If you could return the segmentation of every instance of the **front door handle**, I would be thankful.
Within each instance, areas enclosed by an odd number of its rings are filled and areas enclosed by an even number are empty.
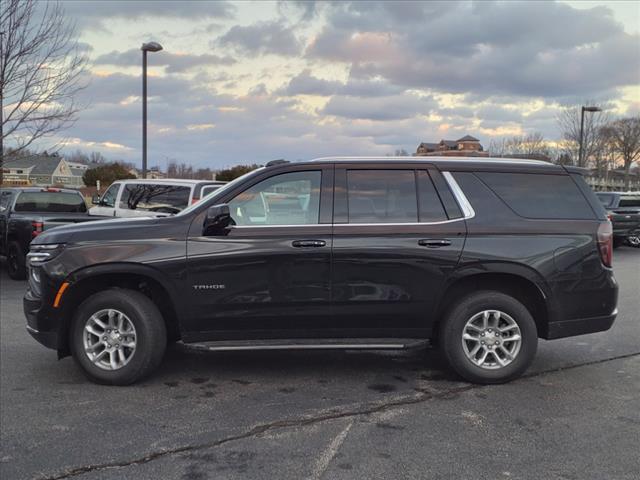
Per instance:
[[[297,240],[292,242],[292,246],[294,247],[301,248],[313,248],[322,247],[326,246],[326,242],[323,240]]]
[[[437,248],[451,245],[451,241],[447,239],[422,239],[417,242],[421,246],[425,246],[429,248]]]

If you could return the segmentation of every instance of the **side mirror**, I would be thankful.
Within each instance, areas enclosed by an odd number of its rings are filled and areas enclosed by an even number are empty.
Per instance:
[[[231,222],[231,218],[229,206],[226,204],[218,204],[210,207],[207,212],[207,216],[204,223],[204,231],[205,235],[213,232],[222,230],[228,226]]]
[[[92,196],[92,204],[95,205],[99,205],[100,203],[100,196],[96,194]]]

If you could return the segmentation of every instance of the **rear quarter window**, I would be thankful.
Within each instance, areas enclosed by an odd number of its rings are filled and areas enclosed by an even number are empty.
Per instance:
[[[571,177],[567,175],[518,173],[479,172],[475,174],[508,205],[515,213],[522,217],[538,219],[594,219],[595,215],[587,200]]]
[[[628,196],[621,196],[620,199],[618,207],[640,207],[640,196],[626,197]]]

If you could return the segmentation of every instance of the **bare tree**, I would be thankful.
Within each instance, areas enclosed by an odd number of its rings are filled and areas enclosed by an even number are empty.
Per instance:
[[[613,130],[610,122],[599,129],[597,138],[598,142],[598,146],[594,155],[593,160],[595,168],[596,168],[598,177],[607,180],[611,170],[615,169],[617,163],[620,157],[616,144],[615,145]]]
[[[87,58],[78,47],[74,26],[65,19],[62,7],[57,3],[28,0],[2,0],[0,6],[0,97],[0,184],[2,180],[2,166],[4,162],[4,140],[11,138],[13,152],[20,152],[37,140],[49,136],[72,125],[80,108],[75,98],[77,93],[86,86],[83,76],[86,68]]]
[[[492,140],[489,146],[489,151],[492,156],[502,157],[507,156],[512,156],[536,158],[551,158],[551,149],[541,133],[535,132],[526,135],[516,136],[502,139],[498,141]]]
[[[624,187],[627,191],[629,187],[629,175],[631,164],[640,158],[640,116],[625,118],[612,122],[609,127],[612,145],[621,157],[624,163]]]
[[[571,158],[573,164],[585,168],[597,153],[598,149],[602,147],[601,140],[599,136],[600,130],[609,120],[608,114],[604,111],[585,113],[583,135],[583,154],[581,163],[578,158],[579,145],[580,141],[581,115],[581,105],[576,106],[565,106],[557,118],[562,137],[561,144],[562,151]],[[585,101],[584,105],[596,106],[604,109],[604,106],[592,101]]]

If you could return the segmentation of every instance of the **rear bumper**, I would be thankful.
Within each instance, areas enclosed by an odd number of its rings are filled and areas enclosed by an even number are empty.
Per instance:
[[[547,339],[556,339],[598,332],[605,331],[611,328],[618,312],[616,308],[610,315],[588,318],[567,320],[550,323],[548,329]]]
[[[613,228],[613,233],[614,237],[626,237],[636,232],[640,231],[640,222],[615,222],[615,220],[612,224]]]

